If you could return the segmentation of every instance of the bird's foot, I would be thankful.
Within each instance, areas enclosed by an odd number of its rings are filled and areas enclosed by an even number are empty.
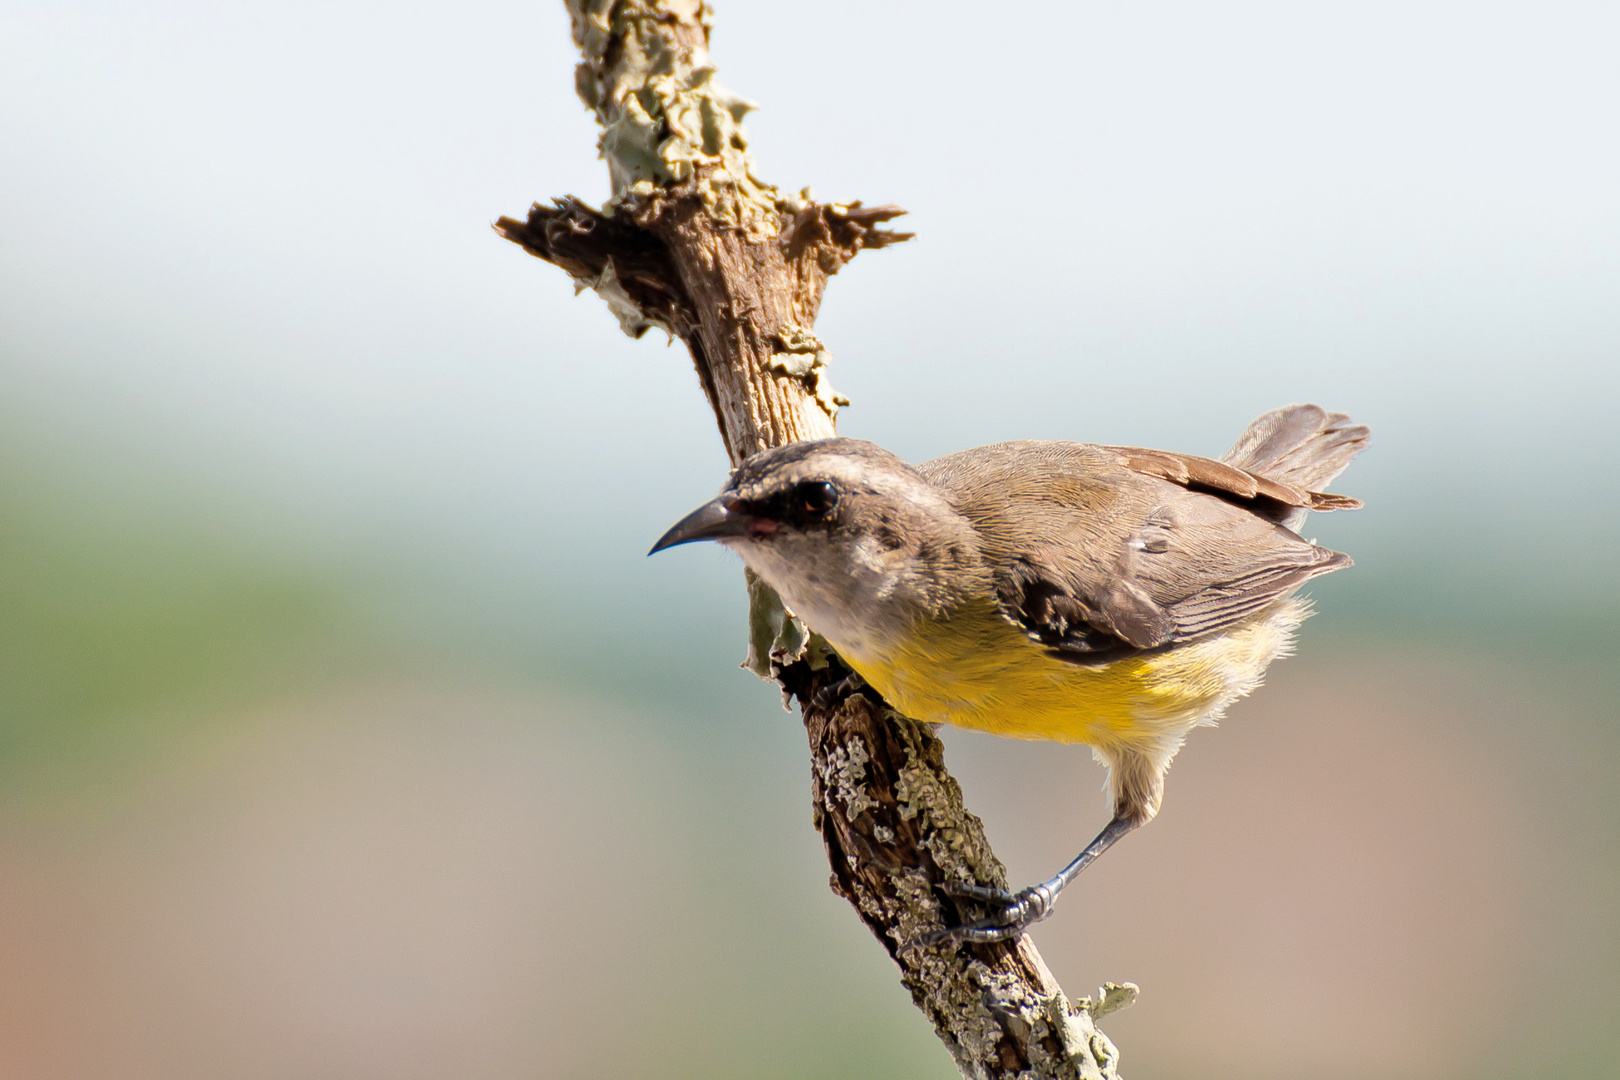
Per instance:
[[[923,943],[931,945],[949,942],[995,942],[1017,937],[1029,926],[1047,917],[1053,909],[1057,893],[1050,883],[1042,883],[1016,892],[969,883],[948,883],[941,888],[955,899],[969,901],[990,908],[989,913],[981,919],[952,927],[945,927],[925,935]]]
[[[828,711],[842,697],[852,694],[862,689],[867,685],[859,674],[852,672],[842,679],[823,685],[811,698],[811,707],[818,711]]]

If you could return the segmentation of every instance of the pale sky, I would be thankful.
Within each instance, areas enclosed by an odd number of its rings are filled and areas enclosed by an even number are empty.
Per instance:
[[[1496,535],[1529,535],[1550,506],[1613,522],[1620,315],[1620,7],[1602,3],[1060,4],[1010,7],[997,23],[983,5],[719,0],[713,53],[723,82],[763,106],[749,121],[762,175],[782,186],[909,207],[915,243],[862,256],[832,283],[818,331],[835,353],[834,383],[854,400],[841,429],[919,458],[998,438],[1061,437],[1219,453],[1253,415],[1289,401],[1315,400],[1373,424],[1376,447],[1339,485],[1375,508],[1323,537],[1413,551],[1454,520]],[[564,276],[492,236],[489,222],[554,194],[607,195],[590,117],[572,96],[572,51],[560,3],[11,3],[0,4],[0,355],[8,442],[85,454],[91,470],[226,494],[313,534],[389,535],[524,565],[543,578],[553,557],[643,581],[639,553],[676,516],[720,485],[725,464],[683,349],[624,338],[594,296],[574,297]],[[1613,558],[1556,529],[1555,564]]]

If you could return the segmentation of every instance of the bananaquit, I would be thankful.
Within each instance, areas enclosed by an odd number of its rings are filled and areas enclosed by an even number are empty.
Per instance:
[[[1107,769],[1112,818],[1099,835],[1052,879],[1014,893],[967,885],[959,893],[989,906],[991,914],[943,935],[969,941],[1003,940],[1048,915],[1059,892],[1121,836],[1154,818],[1160,806],[1165,772],[1192,727],[1214,723],[1232,702],[1257,688],[1270,661],[1286,654],[1309,607],[1296,593],[1308,579],[1351,565],[1349,557],[1315,545],[1298,534],[1307,512],[1358,508],[1358,500],[1320,492],[1368,443],[1369,429],[1313,405],[1295,405],[1259,417],[1220,461],[1163,451],[1056,441],[1016,441],[970,449],[915,466],[868,442],[838,438],[782,446],[754,455],[736,470],[719,496],[674,525],[652,550],[709,539],[732,549],[896,709],[919,721],[957,725],[1011,737],[1086,743]]]

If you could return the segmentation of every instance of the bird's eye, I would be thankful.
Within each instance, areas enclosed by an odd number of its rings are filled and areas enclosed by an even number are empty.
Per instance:
[[[824,513],[837,503],[838,493],[833,484],[825,481],[808,481],[797,486],[798,499],[806,511],[818,515]]]

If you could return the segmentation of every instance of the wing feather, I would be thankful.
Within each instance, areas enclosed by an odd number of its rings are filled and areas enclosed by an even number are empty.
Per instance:
[[[1216,460],[1161,451],[1060,442],[1020,442],[981,447],[923,464],[919,469],[975,527],[1004,615],[1060,658],[1078,663],[1094,663],[1214,633],[1253,615],[1315,576],[1349,565],[1349,557],[1312,544],[1276,522],[1279,513],[1358,506],[1354,499],[1311,492]]]

